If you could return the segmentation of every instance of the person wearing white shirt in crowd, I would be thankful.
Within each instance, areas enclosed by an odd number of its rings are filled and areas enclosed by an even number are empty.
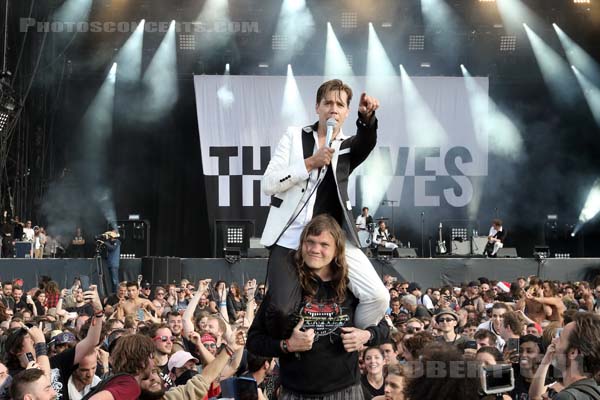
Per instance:
[[[84,356],[68,380],[68,392],[70,400],[81,400],[90,390],[95,386],[102,380],[95,374],[97,366],[97,354],[95,350],[88,355]]]
[[[433,311],[434,309],[434,305],[430,296],[422,293],[421,286],[416,282],[411,282],[409,285],[408,290],[407,288],[408,293],[413,294],[417,299],[417,303],[425,306],[428,310]]]
[[[33,241],[35,233],[33,228],[32,227],[32,223],[29,219],[24,226],[23,231],[23,239],[27,241]]]
[[[359,230],[367,230],[368,228],[368,224],[374,223],[373,222],[373,217],[369,215],[369,211],[368,207],[363,207],[362,209],[362,213],[356,219],[356,225]]]
[[[379,226],[373,233],[373,243],[386,248],[396,250],[399,246],[393,242],[394,238],[392,234],[390,234],[386,226],[385,221],[381,220],[383,221],[379,221]]]

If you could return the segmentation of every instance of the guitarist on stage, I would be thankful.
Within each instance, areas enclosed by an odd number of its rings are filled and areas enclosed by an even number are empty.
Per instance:
[[[373,243],[378,245],[389,249],[393,249],[395,255],[397,256],[397,251],[398,245],[396,244],[396,240],[388,231],[386,226],[385,221],[381,220],[378,223],[379,227],[374,231],[373,236]]]
[[[503,243],[506,236],[506,232],[503,228],[501,219],[494,219],[488,235],[488,242],[486,246],[484,251],[484,255],[491,257],[495,257],[499,249],[503,247]]]

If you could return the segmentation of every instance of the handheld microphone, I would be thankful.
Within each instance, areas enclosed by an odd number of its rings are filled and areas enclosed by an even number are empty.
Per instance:
[[[329,118],[326,122],[327,127],[326,136],[326,140],[325,145],[329,147],[330,147],[331,143],[331,137],[333,133],[333,131],[337,123],[335,119],[336,118]]]

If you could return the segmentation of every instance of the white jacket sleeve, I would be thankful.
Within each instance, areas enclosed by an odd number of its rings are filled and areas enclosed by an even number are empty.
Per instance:
[[[302,157],[303,151],[300,144],[300,148],[294,148],[294,129],[288,129],[277,145],[275,152],[268,165],[261,182],[261,186],[264,193],[269,196],[279,193],[283,193],[300,182],[308,179],[309,175]],[[297,134],[301,134],[300,128],[295,128]]]

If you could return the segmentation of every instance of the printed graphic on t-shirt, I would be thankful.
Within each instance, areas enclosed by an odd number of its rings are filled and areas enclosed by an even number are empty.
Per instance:
[[[56,400],[63,398],[62,392],[63,386],[61,379],[60,369],[58,368],[54,368],[52,369],[51,370],[51,385],[57,394]]]
[[[341,305],[334,301],[334,299],[320,300],[315,300],[306,295],[304,304],[299,312],[304,319],[303,329],[314,329],[316,342],[319,337],[330,335],[343,326],[350,320],[349,316],[343,312]]]

